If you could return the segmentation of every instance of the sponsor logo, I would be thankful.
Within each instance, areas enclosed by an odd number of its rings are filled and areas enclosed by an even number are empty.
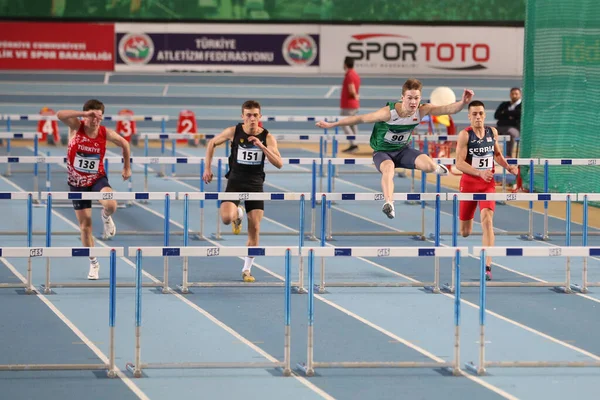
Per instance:
[[[390,256],[390,248],[379,248],[381,249],[377,249],[377,256],[380,257],[386,257]]]
[[[308,35],[290,35],[285,40],[282,47],[282,53],[284,58],[287,63],[293,66],[308,66],[312,64],[316,58],[318,53],[317,45],[314,39]]]
[[[207,256],[211,257],[212,256],[219,256],[219,251],[220,251],[218,247],[214,247],[216,248],[208,248],[207,251]]]
[[[127,34],[121,38],[118,46],[119,54],[125,63],[131,65],[137,65],[146,64],[153,58],[155,47],[153,41],[148,35],[144,34],[135,33],[133,34]]]
[[[453,42],[449,41],[433,42],[421,42],[406,35],[383,33],[353,34],[347,46],[348,55],[356,60],[356,67],[371,67],[396,68],[412,66],[423,64],[431,68],[445,70],[471,71],[487,69],[487,64],[490,60],[491,50],[488,44],[475,41],[469,41]]]
[[[43,248],[31,248],[30,251],[30,257],[42,257],[43,255]]]

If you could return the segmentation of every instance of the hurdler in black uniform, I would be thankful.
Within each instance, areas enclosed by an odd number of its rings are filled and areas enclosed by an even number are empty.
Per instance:
[[[240,192],[244,193],[259,192],[263,192],[263,184],[265,179],[264,164],[265,156],[262,150],[258,147],[250,143],[248,139],[250,135],[246,134],[243,129],[243,123],[238,123],[235,128],[234,138],[231,142],[231,152],[229,158],[229,171],[225,176],[228,180],[226,188],[226,192]],[[244,201],[246,213],[256,209],[264,210],[264,201]],[[262,132],[256,135],[251,135],[258,138],[263,145],[267,148],[267,137],[269,134],[268,130],[263,128]],[[232,201],[237,207],[241,201]],[[223,202],[230,201],[225,199]]]

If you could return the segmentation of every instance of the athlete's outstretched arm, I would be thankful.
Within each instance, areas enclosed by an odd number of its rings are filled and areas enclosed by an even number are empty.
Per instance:
[[[461,100],[451,104],[443,106],[435,106],[431,104],[425,104],[420,107],[421,118],[428,114],[434,116],[455,114],[461,111],[464,107],[464,106],[469,104],[472,99],[474,95],[473,90],[465,89],[463,94]]]
[[[494,160],[501,166],[514,175],[517,175],[518,171],[518,167],[515,165],[509,165],[503,155],[498,142],[498,133],[496,129],[492,127],[493,132],[495,141],[494,150]]]
[[[103,117],[101,111],[99,110],[78,111],[74,110],[60,110],[57,114],[57,118],[68,126],[72,129],[76,131],[80,128],[80,123],[79,118],[84,117],[94,117],[99,118],[101,121]]]
[[[334,122],[320,121],[316,123],[316,126],[322,128],[332,128],[338,126],[350,126],[359,124],[370,123],[374,123],[382,121],[388,121],[391,117],[390,108],[386,106],[374,112],[366,114],[351,116],[343,118],[341,120]]]
[[[277,142],[275,138],[272,134],[268,134],[266,139],[267,143],[267,146],[264,146],[260,140],[254,136],[249,136],[249,141],[261,149],[270,163],[276,167],[276,168],[281,169],[283,165],[283,162],[280,153],[278,149]]]
[[[131,177],[131,172],[130,161],[131,155],[129,143],[120,135],[111,129],[106,129],[107,135],[107,140],[116,145],[122,148],[122,153],[124,162],[122,176],[124,181]]]
[[[205,171],[202,178],[206,184],[210,183],[213,177],[213,174],[211,168],[212,160],[214,153],[214,148],[219,145],[229,140],[233,140],[235,131],[235,127],[228,127],[215,137],[208,142],[206,151],[205,160]]]
[[[456,155],[455,157],[456,163],[456,168],[462,172],[466,174],[478,177],[481,177],[487,181],[491,180],[490,176],[494,177],[491,171],[481,171],[476,169],[467,163],[466,159],[468,151],[468,145],[469,135],[466,130],[461,130],[458,135]],[[485,172],[489,172],[489,174],[484,174]],[[486,176],[483,175],[490,175]]]

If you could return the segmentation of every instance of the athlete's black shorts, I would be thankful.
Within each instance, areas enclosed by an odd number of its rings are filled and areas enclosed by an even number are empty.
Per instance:
[[[100,192],[103,188],[107,187],[111,188],[107,177],[103,176],[97,180],[94,184],[88,187],[77,187],[69,185],[71,192]],[[92,208],[92,200],[73,200],[73,206],[75,210],[80,210],[85,209]]]
[[[255,193],[263,193],[263,184],[259,183],[252,183],[237,181],[228,180],[225,192]],[[264,201],[260,200],[244,200],[244,205],[247,213],[255,209],[264,210]],[[221,202],[233,202],[237,207],[240,203],[240,201],[224,200]]]

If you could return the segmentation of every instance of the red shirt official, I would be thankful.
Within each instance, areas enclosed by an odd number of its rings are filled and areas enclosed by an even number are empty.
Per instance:
[[[350,94],[348,87],[350,84],[354,84],[356,94],[360,93],[359,92],[360,82],[360,78],[357,72],[353,68],[349,68],[346,72],[342,87],[341,94],[340,108],[345,109],[359,109],[359,100],[352,97]]]

